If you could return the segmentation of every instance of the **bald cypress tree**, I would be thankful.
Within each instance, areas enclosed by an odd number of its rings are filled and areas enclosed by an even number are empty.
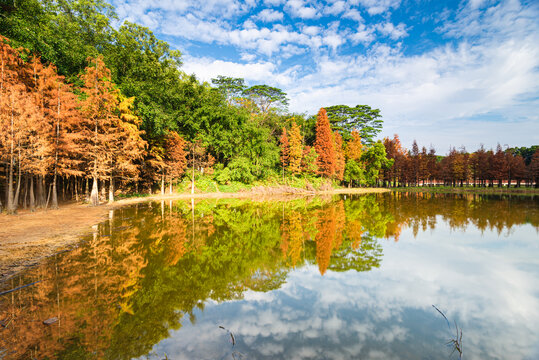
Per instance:
[[[331,177],[335,174],[336,160],[333,136],[325,108],[321,108],[317,115],[315,149],[318,155],[317,162],[319,174],[325,177]]]

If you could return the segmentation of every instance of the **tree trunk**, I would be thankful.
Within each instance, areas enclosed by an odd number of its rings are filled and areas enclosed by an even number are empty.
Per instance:
[[[13,202],[14,198],[13,197],[13,154],[11,154],[10,161],[9,169],[7,193],[7,209],[8,213],[13,213],[15,210]]]
[[[106,180],[102,180],[101,182],[101,186],[100,191],[101,192],[100,196],[100,200],[103,200],[103,202],[106,198]]]
[[[35,204],[34,187],[34,181],[33,183],[34,176],[32,175],[30,176],[29,195],[30,209],[32,212],[35,211]]]
[[[85,197],[88,202],[90,202],[90,196],[89,183],[90,179],[87,177],[86,176],[85,183]]]
[[[52,197],[51,208],[56,209],[58,208],[58,204],[57,187],[57,176],[56,169],[55,169],[52,186]]]
[[[23,204],[23,208],[25,209],[27,208],[28,200],[28,175],[27,173],[24,177],[24,191]]]
[[[98,180],[97,175],[95,175],[93,176],[93,180],[92,189],[90,195],[90,204],[93,206],[98,206],[99,204],[98,182]]]
[[[169,194],[173,194],[173,190],[172,177],[170,177],[169,186]]]
[[[19,203],[19,198],[21,185],[22,179],[20,161],[20,149],[19,151],[19,164],[17,182],[17,186],[13,202],[14,209],[15,211],[18,207]]]
[[[109,203],[115,202],[114,201],[114,180],[113,176],[110,176],[109,191]]]
[[[161,179],[161,195],[164,195],[165,193],[165,176],[163,172]]]
[[[76,202],[79,202],[78,187],[79,189],[79,182],[76,176],[74,179],[74,184],[75,198]]]
[[[42,175],[40,175],[39,178],[40,194],[39,201],[39,205],[40,207],[44,207],[46,202],[46,188],[45,177]]]

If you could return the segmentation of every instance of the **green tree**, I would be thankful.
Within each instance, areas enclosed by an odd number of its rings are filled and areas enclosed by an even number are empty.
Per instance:
[[[363,153],[361,157],[361,161],[365,164],[365,179],[367,184],[371,186],[376,186],[379,178],[380,170],[392,166],[393,162],[392,160],[387,159],[386,155],[385,148],[381,141],[378,141],[366,149]]]
[[[227,100],[229,105],[236,105],[236,99],[240,98],[243,94],[247,87],[246,86],[243,78],[236,78],[219,75],[217,78],[212,78],[211,81],[213,85],[217,87],[223,94]]]
[[[357,105],[354,107],[350,107],[346,105],[333,105],[325,108],[330,122],[333,129],[341,133],[345,140],[349,140],[352,132],[354,130],[358,131],[364,144],[371,144],[374,142],[374,138],[381,132],[383,123],[379,109],[373,109],[367,105]]]

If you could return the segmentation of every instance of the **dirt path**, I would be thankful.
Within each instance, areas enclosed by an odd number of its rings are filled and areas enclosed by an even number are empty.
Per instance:
[[[72,204],[62,205],[58,210],[37,211],[33,213],[23,210],[15,215],[0,214],[0,283],[14,274],[26,268],[42,261],[47,257],[66,249],[76,244],[82,235],[91,231],[92,226],[106,219],[110,210],[121,206],[148,201],[199,198],[241,198],[256,197],[258,201],[263,197],[282,196],[286,194],[298,195],[339,194],[356,194],[388,191],[384,189],[343,189],[314,193],[299,191],[291,193],[276,189],[266,188],[268,189],[259,189],[255,192],[186,194],[177,194],[166,196],[155,196],[120,200],[110,205],[106,204],[96,207],[79,204]]]

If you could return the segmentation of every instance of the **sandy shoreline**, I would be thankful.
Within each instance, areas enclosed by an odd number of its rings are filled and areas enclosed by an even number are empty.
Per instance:
[[[92,226],[106,220],[110,210],[120,207],[141,202],[165,200],[232,198],[268,198],[294,195],[299,196],[308,196],[342,194],[357,194],[387,192],[389,189],[371,188],[335,189],[329,191],[309,192],[298,189],[292,192],[269,188],[267,189],[259,189],[255,192],[185,194],[159,195],[136,198],[123,199],[110,204],[105,204],[95,207],[83,204],[72,204],[62,205],[58,210],[37,211],[33,213],[24,210],[15,215],[0,214],[0,283],[28,267],[40,263],[46,258],[77,244],[83,235],[90,232]]]

